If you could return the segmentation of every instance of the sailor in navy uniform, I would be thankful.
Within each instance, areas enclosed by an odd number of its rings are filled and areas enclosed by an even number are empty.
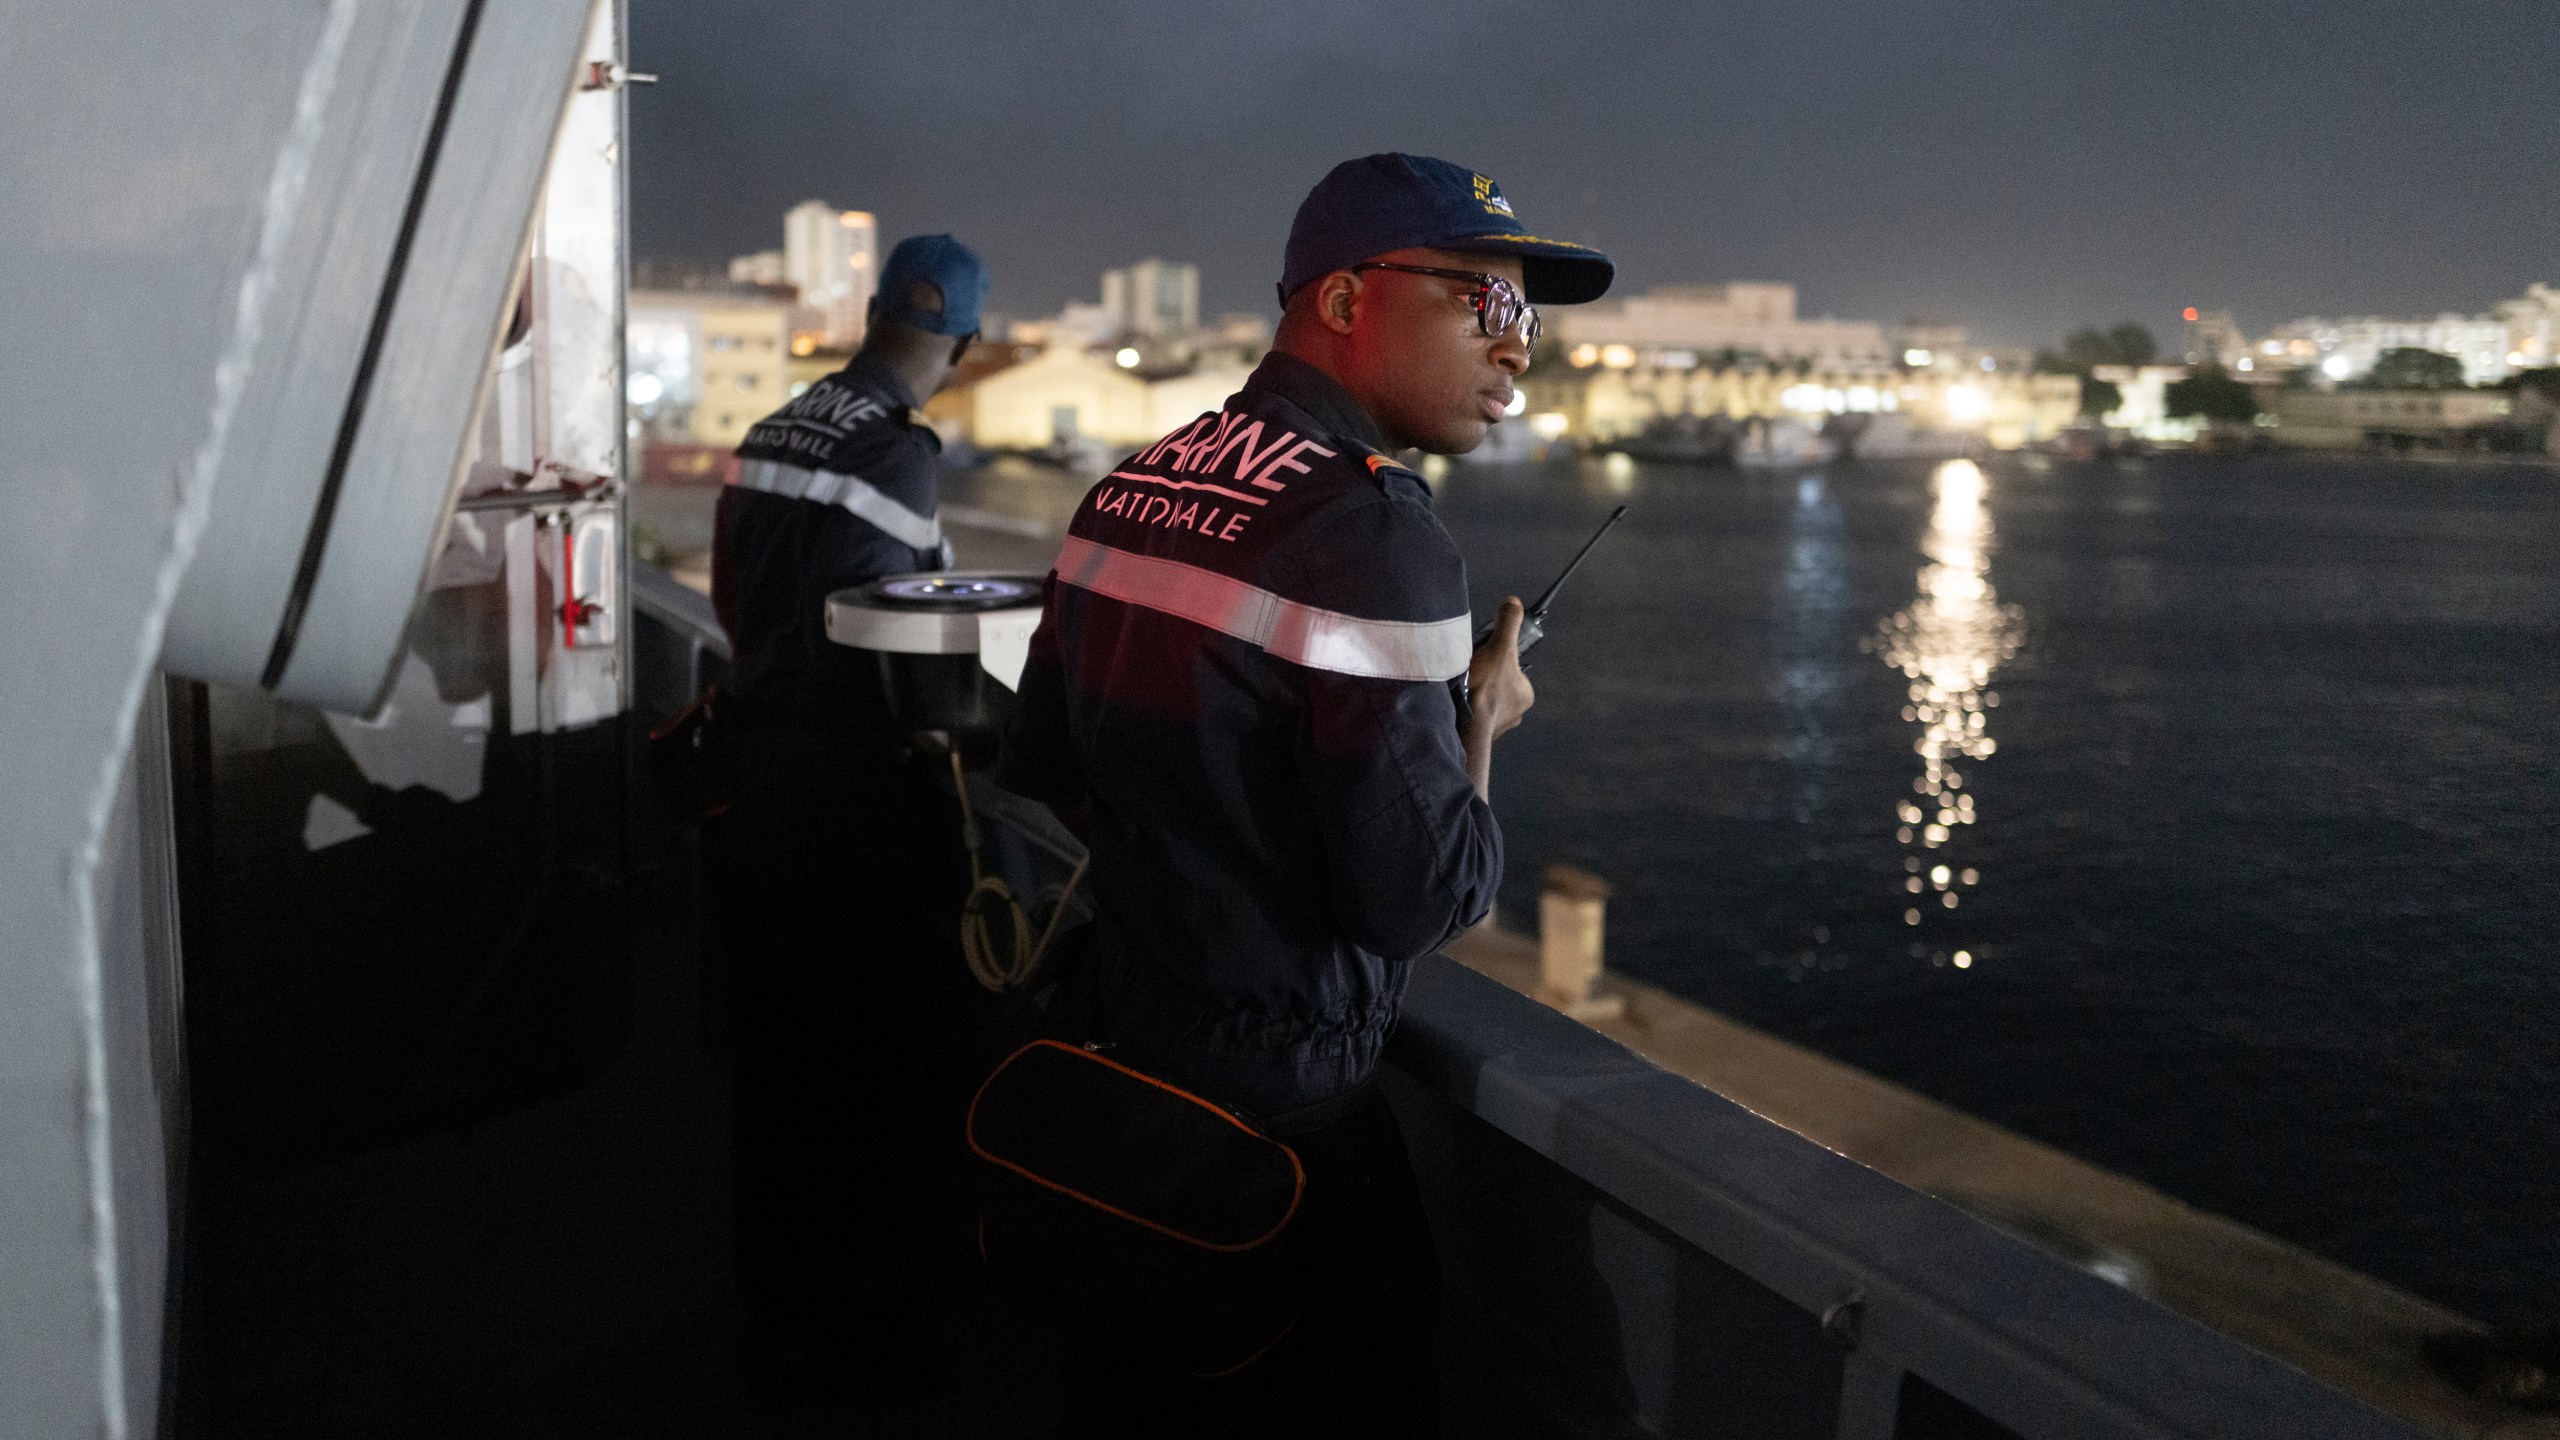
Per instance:
[[[837,721],[876,727],[884,723],[875,665],[826,639],[823,604],[830,593],[889,575],[947,568],[952,556],[938,517],[939,438],[911,414],[946,379],[975,332],[987,277],[975,254],[946,235],[902,240],[884,267],[864,347],[842,370],[828,376],[750,429],[738,450],[739,472],[717,502],[714,602],[736,653],[726,692],[734,698],[831,708]]]
[[[1538,329],[1529,301],[1582,302],[1604,292],[1613,268],[1599,251],[1529,235],[1490,178],[1442,161],[1390,153],[1337,166],[1300,207],[1286,250],[1276,346],[1237,396],[1125,461],[1082,501],[1051,577],[1000,773],[1007,786],[1046,801],[1089,834],[1096,923],[1088,951],[1091,1027],[1118,1059],[1259,1119],[1299,1151],[1308,1179],[1293,1238],[1310,1301],[1294,1331],[1254,1365],[1212,1382],[1145,1376],[1144,1356],[1089,1355],[1068,1374],[1109,1376],[1070,1404],[1094,1428],[1170,1434],[1419,1434],[1432,1430],[1436,1266],[1395,1118],[1370,1085],[1413,962],[1488,913],[1502,872],[1502,839],[1488,800],[1493,739],[1518,722],[1533,698],[1516,660],[1520,602],[1506,601],[1495,637],[1475,648],[1464,565],[1419,476],[1393,458],[1404,450],[1470,451],[1505,414]],[[1463,720],[1452,683],[1464,677],[1473,693]]]
[[[962,1208],[945,1187],[956,1161],[958,1056],[976,996],[955,939],[968,868],[944,768],[911,750],[889,714],[874,658],[831,643],[823,632],[826,596],[887,575],[945,568],[952,557],[937,516],[938,438],[911,413],[946,381],[975,333],[988,279],[979,258],[947,235],[905,239],[884,263],[864,347],[846,364],[751,429],[717,509],[714,602],[735,654],[718,716],[738,784],[735,804],[708,831],[721,954],[726,956],[735,1075],[733,1114],[734,1257],[749,1318],[746,1357],[752,1398],[770,1409],[888,1409],[941,1385],[920,1318],[965,1237],[935,1227]]]

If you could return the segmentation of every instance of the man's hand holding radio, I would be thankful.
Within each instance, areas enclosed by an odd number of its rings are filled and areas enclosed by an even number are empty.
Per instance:
[[[1516,596],[1505,598],[1490,637],[1476,649],[1468,670],[1468,706],[1461,732],[1469,775],[1479,796],[1489,800],[1491,754],[1494,741],[1519,725],[1535,701],[1535,690],[1519,665],[1519,640],[1526,609]]]

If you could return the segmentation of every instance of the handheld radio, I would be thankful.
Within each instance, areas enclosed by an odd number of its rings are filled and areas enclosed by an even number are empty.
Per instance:
[[[1524,655],[1545,637],[1544,621],[1562,586],[1586,559],[1601,537],[1627,514],[1628,507],[1620,504],[1602,523],[1552,582],[1526,610],[1518,641],[1518,653]],[[1460,725],[1464,726],[1470,713],[1468,676],[1463,672],[1450,682]],[[1497,620],[1479,627],[1474,636],[1474,646],[1479,649],[1492,638],[1498,626]]]
[[[1527,607],[1518,642],[1518,652],[1524,655],[1544,637],[1544,621],[1561,587],[1581,565],[1603,535],[1628,513],[1628,506],[1621,505],[1616,507],[1534,603]],[[1497,627],[1497,622],[1488,622],[1476,631],[1474,642],[1478,648],[1489,640]]]

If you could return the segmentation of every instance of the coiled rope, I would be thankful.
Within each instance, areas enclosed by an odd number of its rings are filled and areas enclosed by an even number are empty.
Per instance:
[[[975,980],[987,991],[1004,995],[1017,988],[1034,973],[1058,931],[1091,857],[1082,857],[1052,903],[1047,922],[1034,941],[1032,919],[1001,876],[985,874],[981,856],[981,833],[968,791],[961,753],[955,744],[950,757],[973,881],[960,918],[962,954]]]

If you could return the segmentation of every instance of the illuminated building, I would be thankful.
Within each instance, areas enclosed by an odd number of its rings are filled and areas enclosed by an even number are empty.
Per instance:
[[[1528,411],[1559,418],[1545,422],[1540,432],[1606,442],[1632,436],[1658,421],[1687,417],[1738,421],[1791,418],[1818,425],[1831,415],[1902,414],[1921,430],[1960,432],[1996,449],[2007,449],[2051,438],[2076,422],[2080,383],[2074,376],[2030,374],[2015,366],[1988,370],[1950,366],[1919,369],[1834,369],[1805,364],[1671,364],[1682,356],[1604,356],[1596,346],[1588,357],[1569,353],[1568,366],[1535,368],[1522,380]]]
[[[2530,369],[2560,364],[2560,290],[2541,282],[2528,285],[2524,296],[2500,302],[2491,309],[2494,316],[2506,327],[2509,350],[2506,362],[2514,369]]]
[[[2250,347],[2229,310],[2202,310],[2188,306],[2183,313],[2186,330],[2185,358],[2189,364],[2219,366],[2227,370],[2253,369]]]
[[[1965,328],[1941,320],[1909,318],[1894,328],[1889,337],[1889,350],[1908,369],[1958,368],[1964,365],[1969,336]]]
[[[990,376],[970,389],[970,439],[990,449],[1035,449],[1084,438],[1136,445],[1154,438],[1147,382],[1114,364],[1111,357],[1074,345],[1053,345],[1035,358]]]
[[[877,230],[875,217],[866,211],[839,211],[821,200],[808,200],[792,208],[785,217],[783,278],[799,290],[802,303],[816,309],[822,317],[821,344],[857,345],[861,338],[868,304],[876,288]]]
[[[2119,407],[2099,417],[2101,423],[2110,429],[2128,432],[2147,441],[2181,443],[2193,441],[2202,430],[2202,423],[2194,418],[2174,419],[2167,414],[2166,386],[2189,377],[2190,368],[2183,365],[2149,365],[2141,366],[2100,366],[2093,369],[2092,378],[2115,385],[2121,396]]]
[[[1900,413],[1915,429],[1973,437],[1969,443],[2007,449],[2051,438],[2075,423],[2079,400],[2077,377],[2030,374],[2026,352],[1972,346],[1963,328],[1942,321],[1907,319],[1889,337],[1873,322],[1799,318],[1792,284],[1742,283],[1662,287],[1630,299],[1559,308],[1548,319],[1569,368],[1541,367],[1524,380],[1531,411],[1550,418],[1540,430],[1605,442],[1631,436],[1658,422],[1680,419],[1792,419],[1819,426],[1829,416]]]
[[[2491,384],[2516,368],[2507,357],[2513,352],[2508,321],[2492,316],[2468,316],[2447,312],[2431,318],[2398,319],[2385,317],[2303,318],[2276,327],[2272,334],[2295,364],[2316,364],[2329,381],[2357,380],[2371,370],[2382,352],[2406,347],[2450,355],[2461,360],[2465,384]]]
[[[728,277],[733,283],[764,286],[777,286],[788,284],[784,252],[777,248],[731,258],[727,268]]]
[[[1700,359],[1729,351],[1774,360],[1808,360],[1830,369],[1883,369],[1890,358],[1882,329],[1873,322],[1797,317],[1797,290],[1792,284],[1763,282],[1660,286],[1642,295],[1554,309],[1545,317],[1552,334],[1567,345],[1625,346],[1634,351],[1682,351]]]
[[[2428,391],[2277,389],[2262,392],[2262,400],[2274,422],[2274,436],[2283,443],[2311,447],[2357,447],[2387,441],[2437,446],[2459,438],[2463,432],[2509,419],[2515,398],[2505,392],[2461,390]]]
[[[1205,364],[1152,378],[1120,363],[1116,354],[1070,345],[1056,345],[938,398],[936,413],[966,420],[956,427],[977,445],[991,449],[1039,449],[1078,440],[1132,448],[1154,440],[1203,413],[1216,410],[1243,385],[1250,367],[1229,363]]]
[[[1106,271],[1102,278],[1102,308],[1117,327],[1105,340],[1128,336],[1159,337],[1187,335],[1199,328],[1199,271],[1196,265],[1163,261],[1152,257],[1126,268]]]
[[[776,302],[714,292],[680,291],[632,291],[627,300],[627,395],[632,419],[654,436],[728,448],[741,443],[747,429],[786,400],[786,307]]]

